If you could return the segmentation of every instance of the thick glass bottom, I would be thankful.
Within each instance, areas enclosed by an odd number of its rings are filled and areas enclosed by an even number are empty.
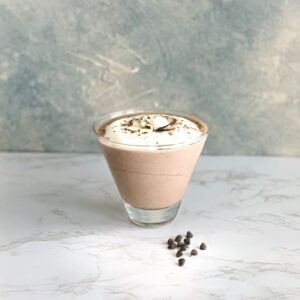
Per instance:
[[[132,222],[139,226],[146,227],[153,227],[162,225],[167,223],[173,220],[176,216],[181,203],[181,201],[180,201],[166,208],[158,209],[144,209],[136,208],[125,202],[124,203],[127,212]]]

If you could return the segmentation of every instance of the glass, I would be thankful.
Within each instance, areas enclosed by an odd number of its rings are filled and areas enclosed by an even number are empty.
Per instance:
[[[94,125],[94,129],[103,152],[123,201],[126,210],[130,219],[136,224],[142,226],[156,226],[169,222],[175,218],[196,163],[205,143],[208,133],[208,126],[195,116],[173,111],[156,111],[130,110],[114,113],[106,116],[99,122]],[[102,135],[103,128],[113,120],[122,117],[138,114],[164,114],[183,117],[195,122],[201,129],[203,135],[189,143],[180,143],[158,146],[145,146],[111,142]]]

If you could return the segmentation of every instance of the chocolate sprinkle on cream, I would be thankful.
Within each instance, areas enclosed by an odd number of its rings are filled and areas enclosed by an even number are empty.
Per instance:
[[[141,146],[153,146],[157,147],[167,145],[190,143],[198,139],[203,135],[203,131],[201,129],[201,125],[187,118],[175,115],[161,114],[150,113],[148,114],[142,114],[127,116],[115,120],[107,125],[106,124],[104,137],[112,142],[114,142],[128,145]]]

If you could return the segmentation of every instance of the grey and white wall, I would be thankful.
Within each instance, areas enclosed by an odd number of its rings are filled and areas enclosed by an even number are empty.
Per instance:
[[[174,109],[197,112],[210,126],[210,135],[206,148],[207,154],[280,155],[300,155],[300,0],[194,0],[39,0],[0,0],[0,151],[68,151],[85,152],[98,151],[98,146],[91,130],[91,123],[105,113],[133,107],[166,107]]]

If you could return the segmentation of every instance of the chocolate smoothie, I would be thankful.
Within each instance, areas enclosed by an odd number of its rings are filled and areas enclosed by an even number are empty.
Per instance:
[[[97,136],[119,191],[125,203],[126,208],[132,220],[140,225],[163,223],[175,217],[180,204],[198,158],[203,148],[207,135],[207,126],[197,118],[170,113],[148,113],[144,112],[120,116],[109,120],[96,127]],[[159,212],[157,223],[154,216],[148,217],[147,212],[153,214]],[[173,213],[169,213],[168,208],[174,207]],[[131,208],[137,216],[132,216]],[[141,218],[143,220],[135,220]]]

